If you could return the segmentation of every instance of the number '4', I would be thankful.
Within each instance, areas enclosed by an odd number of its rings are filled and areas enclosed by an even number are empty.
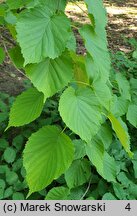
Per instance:
[[[130,211],[131,210],[130,203],[128,203],[125,208],[126,210]]]

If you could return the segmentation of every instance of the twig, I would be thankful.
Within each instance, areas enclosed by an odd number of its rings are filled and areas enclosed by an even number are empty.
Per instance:
[[[15,46],[16,46],[16,43],[8,37],[6,35],[2,34],[1,34],[4,39],[5,39],[10,43]]]
[[[77,7],[83,11],[83,13],[85,13],[88,17],[88,13],[84,10],[83,9],[83,8],[78,5],[80,4],[78,4],[73,0],[72,1]]]
[[[79,30],[79,28],[73,25],[71,25],[71,27],[76,29]]]
[[[7,40],[7,41],[15,46],[17,44],[5,35],[2,35],[3,38]]]
[[[3,45],[6,53],[11,61],[13,65],[17,71],[28,79],[28,77],[20,70],[19,70],[12,60],[9,54],[5,43],[3,39],[3,36],[1,36],[2,42]]]
[[[4,29],[4,25],[1,25],[0,28],[1,37],[7,40],[7,42],[8,42],[15,46],[16,44],[16,42],[12,40],[7,36],[4,34],[4,30],[2,29]]]
[[[90,188],[91,182],[92,177],[90,177],[89,183],[87,188],[85,192],[80,199],[80,200],[84,200],[83,199],[86,195],[88,192]]]

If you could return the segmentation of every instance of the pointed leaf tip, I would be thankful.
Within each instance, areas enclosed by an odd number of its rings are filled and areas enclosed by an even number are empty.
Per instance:
[[[28,141],[26,145],[25,149],[23,153],[23,163],[27,173],[26,177],[28,185],[30,190],[29,194],[41,190],[50,184],[53,180],[57,178],[66,171],[72,162],[72,161],[74,157],[74,146],[72,142],[69,137],[65,134],[60,132],[62,131],[57,127],[55,126],[45,126],[31,136]]]

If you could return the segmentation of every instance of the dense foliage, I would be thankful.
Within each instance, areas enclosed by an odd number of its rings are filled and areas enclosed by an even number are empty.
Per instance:
[[[63,0],[54,1],[54,0],[43,0],[34,0],[18,1],[9,0],[0,5],[0,23],[8,28],[16,42],[16,46],[8,52],[16,67],[24,70],[27,77],[28,77],[33,85],[16,98],[10,110],[9,122],[4,136],[7,136],[10,127],[17,127],[22,126],[19,133],[12,141],[11,147],[3,137],[0,141],[0,147],[2,150],[2,167],[0,167],[0,173],[4,176],[1,180],[0,187],[2,194],[1,199],[11,197],[14,199],[25,198],[21,191],[25,189],[25,197],[37,191],[48,199],[97,199],[103,196],[103,199],[136,199],[137,195],[136,190],[136,168],[137,162],[136,146],[131,143],[126,123],[130,124],[134,127],[137,127],[137,93],[136,64],[130,64],[130,60],[124,61],[125,67],[125,71],[132,66],[136,76],[130,76],[130,71],[125,75],[121,69],[120,58],[122,58],[122,54],[117,54],[115,60],[116,67],[112,70],[110,56],[108,51],[105,27],[107,23],[106,13],[101,0],[84,0],[87,7],[90,24],[85,25],[78,30],[83,39],[87,52],[86,56],[80,56],[76,54],[76,41],[70,21],[64,12],[67,1]],[[7,95],[1,95],[2,99],[0,107],[1,111],[0,115],[2,126],[4,129],[8,114],[7,103],[11,104]],[[4,51],[0,47],[0,63],[2,63],[5,57]],[[23,147],[22,145],[28,138],[23,154],[23,160],[19,157]],[[86,190],[91,184],[95,185],[92,190],[84,194]],[[131,58],[136,59],[136,48]],[[26,170],[26,174],[22,167],[22,163]],[[26,181],[22,178],[26,175]],[[103,177],[100,181],[99,175]],[[45,187],[48,192],[46,196]],[[29,126],[23,126],[29,123]]]

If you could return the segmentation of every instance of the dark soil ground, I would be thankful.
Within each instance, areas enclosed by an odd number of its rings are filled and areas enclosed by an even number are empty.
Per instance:
[[[121,51],[128,52],[132,49],[131,48],[124,38],[131,38],[133,37],[137,39],[137,0],[104,0],[104,3],[107,9],[108,15],[108,24],[107,29],[109,48],[113,51],[115,52],[119,50]],[[17,95],[24,89],[23,84],[25,77],[21,74],[19,72],[10,62],[8,56],[5,61],[1,66],[0,64],[0,92],[5,92],[11,95]],[[84,12],[86,9],[82,2],[79,3],[80,8],[76,5],[72,3],[67,7],[66,12],[69,17],[74,21],[74,26],[79,26],[85,23],[89,23],[89,20]],[[85,51],[81,38],[77,32],[77,30],[75,30],[76,35],[78,44],[78,53],[82,55]],[[7,31],[4,29],[0,27],[0,35],[2,34],[7,36]],[[6,40],[5,41],[7,47],[11,47],[11,43]],[[0,47],[3,43],[2,39],[1,38],[0,41]]]
[[[128,43],[126,43],[125,38],[133,38],[133,37],[137,39],[137,0],[108,0],[104,1],[107,8],[108,14],[108,24],[107,29],[109,46],[113,51],[122,50],[120,51],[128,52],[130,51],[130,47]]]
[[[12,64],[8,55],[7,54],[4,62],[1,66],[0,64],[0,92],[8,93],[8,94],[13,96],[16,95],[17,95],[24,90],[24,81],[25,77],[21,74],[19,72],[13,64]],[[14,46],[14,42],[10,37],[9,31],[8,33],[7,30],[2,27],[0,27],[0,36],[2,35],[4,37],[0,37],[0,46],[4,48],[4,45],[5,43],[6,49],[9,49]],[[7,37],[8,39],[8,40],[6,39]],[[4,41],[4,44],[3,43]]]

